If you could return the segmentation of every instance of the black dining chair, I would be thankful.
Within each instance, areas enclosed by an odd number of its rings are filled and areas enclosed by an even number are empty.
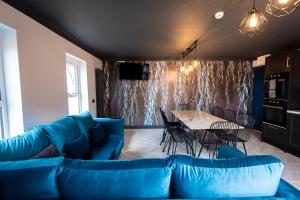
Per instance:
[[[219,121],[211,124],[210,129],[206,130],[202,139],[200,142],[201,143],[201,147],[198,156],[199,158],[204,147],[205,148],[207,149],[209,153],[209,158],[216,158],[217,156],[217,150],[219,146],[230,145],[230,143],[229,142],[224,140],[223,137],[226,135],[235,135],[235,137],[238,133],[238,125],[234,123],[230,122],[223,121]],[[231,145],[236,147],[236,143],[232,143]]]
[[[218,106],[214,108],[214,115],[221,118],[224,118],[224,109],[222,107],[218,107]]]
[[[164,128],[162,138],[160,144],[160,145],[165,142],[166,137],[167,133],[167,127],[165,125],[164,117],[165,118],[167,119],[165,112],[160,108],[159,109],[161,114],[162,120],[163,118]],[[168,120],[167,120],[170,127],[174,128],[181,127],[181,123],[179,122],[171,122]]]
[[[168,121],[164,111],[161,112],[164,124],[166,128],[165,144],[163,150],[163,152],[168,148],[167,154],[169,155],[171,149],[171,155],[174,155],[176,152],[178,143],[184,143],[187,149],[187,152],[190,152],[190,155],[194,157],[195,153],[193,146],[193,141],[186,131],[181,127],[183,126],[172,126],[172,123]]]
[[[251,136],[251,131],[253,128],[255,123],[255,119],[253,118],[254,117],[245,113],[241,113],[241,115],[240,113],[237,119],[237,122],[239,125],[244,127],[244,129],[240,129],[237,137],[237,141],[235,142],[239,142],[242,143],[244,150],[244,151],[247,156],[247,151],[245,143],[248,142]]]
[[[224,119],[225,119],[231,122],[236,122],[237,114],[237,112],[233,110],[229,109],[225,109],[224,112]]]

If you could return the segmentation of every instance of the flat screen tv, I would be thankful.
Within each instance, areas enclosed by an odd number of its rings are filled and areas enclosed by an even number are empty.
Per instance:
[[[119,68],[118,66],[119,74],[119,79],[122,80],[148,80],[149,74],[149,65],[147,64],[129,63],[125,62],[127,63],[119,63]]]

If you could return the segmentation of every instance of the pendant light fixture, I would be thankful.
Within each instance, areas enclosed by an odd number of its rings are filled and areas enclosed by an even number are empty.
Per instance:
[[[196,52],[197,44],[198,40],[194,41],[192,45],[185,50],[182,54],[183,60],[183,64],[180,68],[180,72],[182,72],[186,74],[187,75],[194,70],[194,68],[198,66],[199,63],[196,58]],[[191,56],[192,51],[195,51],[195,56],[193,61],[191,61],[192,59],[192,54]],[[190,54],[191,58],[189,59],[188,55],[189,56]]]
[[[243,20],[240,26],[240,32],[244,35],[248,35],[246,36],[252,37],[256,35],[259,35],[263,30],[264,25],[267,23],[267,20],[261,11],[255,7],[255,0],[253,0],[253,8],[249,11],[247,15]]]
[[[267,12],[272,15],[276,17],[280,17],[284,16],[289,15],[300,5],[300,0],[268,0],[267,3],[266,8],[266,12]]]

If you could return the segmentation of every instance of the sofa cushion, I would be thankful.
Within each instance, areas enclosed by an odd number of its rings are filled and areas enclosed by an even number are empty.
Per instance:
[[[169,198],[169,188],[173,166],[166,165],[168,164],[162,159],[153,160],[150,166],[147,165],[148,162],[143,163],[143,160],[133,162],[129,161],[84,161],[87,162],[92,162],[92,168],[97,167],[97,169],[77,168],[70,168],[64,167],[59,175],[57,180],[58,186],[62,199],[119,199],[154,198]]]
[[[44,125],[43,127],[46,132],[46,133],[50,140],[56,147],[60,154],[62,155],[63,151],[63,148],[64,144],[71,141],[80,135],[79,129],[77,123],[71,117],[67,117],[53,123],[50,125]]]
[[[4,170],[0,170],[0,199],[59,199],[59,193],[57,189],[56,180],[56,167],[36,167],[38,168],[33,168],[10,170],[6,171]]]
[[[50,145],[50,143],[43,130],[40,126],[29,130],[22,134],[18,136],[4,140],[0,140],[0,161],[4,161],[21,160],[28,159],[30,158],[44,149],[48,146]]]
[[[278,189],[276,193],[276,197],[280,197],[284,199],[300,199],[300,191],[293,186],[287,182],[285,180],[281,179]]]
[[[68,158],[79,159],[85,159],[89,157],[91,152],[91,151],[87,138],[85,134],[82,134],[73,140],[64,144],[63,150],[64,156]]]
[[[51,144],[40,152],[33,156],[32,158],[48,158],[55,157],[59,156],[59,153],[56,147],[52,144]]]
[[[171,185],[172,194],[177,198],[207,198],[252,197],[271,197],[275,195],[277,190],[281,175],[284,167],[282,162],[273,156],[252,156],[241,158],[221,160],[215,160],[199,159],[186,156],[174,156],[169,158],[170,161],[176,164],[176,169],[173,174],[172,179],[172,187]]]
[[[104,128],[101,124],[102,123],[96,123],[94,126],[88,129],[88,133],[89,141],[91,145],[92,146],[97,147],[102,146],[100,145],[104,142],[103,141],[107,136],[107,134]]]
[[[122,137],[119,135],[109,135],[103,142],[101,146],[92,148],[91,158],[89,159],[96,160],[108,160],[113,159],[115,158],[116,150],[117,149],[119,144],[121,141]]]
[[[75,120],[78,125],[79,128],[81,133],[87,134],[88,130],[89,129],[94,126],[96,122],[94,121],[92,116],[91,113],[86,111],[87,112],[84,112],[78,115],[72,115],[71,117]]]

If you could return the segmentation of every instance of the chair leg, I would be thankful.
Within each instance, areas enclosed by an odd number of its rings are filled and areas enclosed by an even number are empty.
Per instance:
[[[190,144],[191,148],[191,156],[195,157],[196,155],[195,156],[195,151],[193,146],[193,142]]]
[[[247,155],[247,150],[246,149],[245,142],[242,142],[245,154]]]
[[[170,140],[169,143],[167,155],[169,155],[171,146],[173,142]]]
[[[161,142],[160,141],[160,145],[165,142],[166,133],[166,129],[164,129]]]
[[[204,141],[206,137],[207,133],[207,132],[206,130],[203,136],[201,141],[198,141],[201,143],[201,147],[199,152],[198,157],[200,157],[200,155],[203,149],[204,145]]]
[[[173,154],[171,155],[175,155],[177,148],[177,142],[174,142],[173,147]]]
[[[197,143],[198,143],[196,138],[195,143],[194,156],[196,156],[197,152]]]
[[[189,154],[189,148],[187,143],[185,143],[186,149],[187,154]]]
[[[167,134],[166,137],[165,141],[166,139],[162,152],[164,152],[168,146],[168,145],[170,141],[170,135],[169,138]]]

